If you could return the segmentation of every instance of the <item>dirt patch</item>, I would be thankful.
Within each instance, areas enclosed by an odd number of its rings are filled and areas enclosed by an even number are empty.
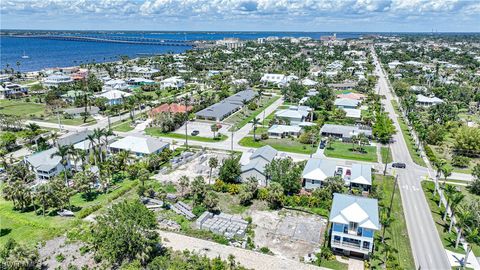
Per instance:
[[[39,253],[42,263],[46,269],[57,269],[58,267],[61,269],[66,269],[70,265],[77,265],[87,266],[89,270],[95,268],[93,267],[98,267],[93,258],[93,254],[89,252],[82,254],[80,250],[84,245],[80,242],[73,242],[67,241],[67,239],[64,235],[45,242],[45,244],[39,248]]]
[[[160,173],[152,177],[162,183],[171,183],[178,184],[180,177],[185,176],[189,177],[191,182],[197,176],[203,176],[208,184],[210,169],[208,163],[210,158],[215,156],[218,160],[218,167],[212,170],[212,184],[217,176],[218,176],[218,172],[223,160],[229,156],[225,153],[212,152],[208,152],[182,165],[168,174],[164,174]]]
[[[251,215],[255,229],[255,234],[254,241],[257,248],[266,247],[276,255],[285,258],[297,260],[310,253],[315,252],[320,246],[323,241],[323,237],[327,222],[328,221],[319,216],[290,210],[284,210],[280,211],[252,211]]]

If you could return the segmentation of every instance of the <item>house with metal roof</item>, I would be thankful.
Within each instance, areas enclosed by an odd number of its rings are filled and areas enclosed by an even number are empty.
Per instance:
[[[347,256],[359,256],[367,259],[373,250],[374,238],[375,231],[380,230],[378,203],[377,199],[374,199],[350,195],[335,193],[330,213],[329,220],[332,224],[331,229],[331,246],[334,251],[342,253]]]
[[[418,93],[416,103],[417,105],[427,107],[443,103],[444,101],[441,99],[434,96],[435,97],[428,97]]]
[[[287,109],[279,110],[275,112],[275,116],[280,119],[285,120],[291,125],[298,125],[306,120],[312,110],[310,107],[306,106],[291,106]]]
[[[267,132],[269,137],[282,138],[289,136],[293,136],[298,137],[300,134],[302,129],[300,126],[296,125],[291,126],[289,125],[272,125],[268,130]]]
[[[200,111],[195,114],[198,119],[202,119],[216,121],[221,121],[227,117],[240,109],[244,106],[244,102],[248,102],[252,100],[256,96],[256,92],[251,89],[246,89],[248,90],[241,91],[227,98]]]
[[[349,141],[354,135],[358,135],[362,133],[366,135],[367,137],[371,137],[372,136],[372,132],[371,130],[363,129],[357,126],[350,126],[331,124],[324,124],[321,129],[320,132],[322,136],[326,137],[330,137],[330,136],[338,138],[342,138],[340,139]]]
[[[95,95],[95,97],[99,98],[103,98],[107,99],[107,102],[106,103],[110,105],[116,105],[121,104],[123,103],[123,99],[132,95],[132,94],[122,91],[114,89],[106,92],[105,92]]]
[[[60,173],[65,170],[69,170],[71,166],[69,161],[65,167],[61,163],[61,157],[57,156],[52,156],[59,149],[55,147],[47,150],[30,155],[25,157],[24,161],[31,171],[35,173],[37,180],[47,180],[52,178]]]
[[[357,108],[360,103],[359,101],[355,99],[343,98],[338,98],[334,101],[334,105],[338,108],[349,109],[353,109]]]
[[[84,112],[85,114],[85,109],[84,107],[81,107],[77,108],[67,108],[63,110],[63,113],[72,116],[73,118],[77,118],[81,117]],[[94,106],[87,106],[87,108],[86,112],[90,115],[97,115],[100,111],[100,109],[98,107]]]
[[[363,164],[354,164],[351,166],[347,166],[341,165],[334,160],[327,159],[311,158],[307,162],[302,173],[303,187],[308,190],[312,190],[323,186],[326,179],[330,177],[339,177],[344,180],[344,184],[351,189],[357,189],[363,192],[367,193],[371,190],[372,180],[371,165]]]
[[[359,109],[343,108],[342,108],[345,112],[346,113],[345,117],[355,119],[360,119],[361,117],[361,110]]]
[[[257,178],[259,185],[263,186],[267,186],[267,177],[265,173],[265,169],[266,165],[270,163],[277,155],[278,151],[267,145],[257,149],[250,155],[248,163],[242,165],[241,169],[241,173],[240,177],[241,181],[245,181],[252,177]]]
[[[148,137],[127,136],[114,142],[109,145],[110,152],[115,153],[122,151],[127,151],[138,157],[140,157],[156,153],[160,153],[164,149],[169,147],[169,143],[163,141],[159,139]]]

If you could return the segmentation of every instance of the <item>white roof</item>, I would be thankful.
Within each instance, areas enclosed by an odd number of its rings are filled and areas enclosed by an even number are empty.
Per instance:
[[[123,97],[128,97],[132,95],[132,94],[123,91],[117,90],[112,90],[96,95],[96,97],[101,97],[105,98],[109,100],[119,99]]]
[[[346,113],[346,117],[351,118],[357,118],[357,119],[361,118],[361,110],[357,109],[343,108],[343,109]]]
[[[443,103],[443,100],[439,98],[435,97],[427,97],[423,95],[419,94],[418,96],[417,94],[417,102],[428,103]]]
[[[303,79],[301,83],[303,84],[301,85],[308,86],[313,86],[317,85],[317,82],[307,78]]]
[[[269,133],[287,133],[292,132],[297,133],[301,131],[301,127],[296,125],[288,126],[290,125],[272,125],[268,130]]]
[[[111,144],[110,143],[110,148],[120,149],[136,153],[149,154],[153,153],[168,146],[168,143],[161,141],[161,140],[149,137],[145,137],[127,136]]]
[[[280,110],[275,113],[275,115],[278,117],[291,118],[297,118],[302,119],[300,118],[305,117],[308,115],[308,111],[302,110],[284,109],[286,110]]]

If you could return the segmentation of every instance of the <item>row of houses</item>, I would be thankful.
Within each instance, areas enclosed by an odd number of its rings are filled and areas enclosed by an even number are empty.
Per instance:
[[[348,256],[353,255],[359,257],[367,258],[373,250],[374,238],[374,232],[380,229],[378,210],[378,200],[365,197],[335,193],[333,196],[333,200],[329,218],[331,225],[331,236],[330,243],[333,250],[344,254]],[[344,180],[345,186],[361,190],[364,195],[368,194],[371,189],[372,183],[372,166],[365,164],[353,164],[349,166],[339,164],[337,161],[324,159],[311,158],[307,162],[302,173],[302,184],[305,190],[311,190],[323,187],[327,178],[337,176]],[[260,186],[268,186],[268,177],[265,173],[265,167],[276,158],[280,158],[277,150],[269,146],[264,146],[251,153],[244,153],[241,158],[241,172],[240,181],[245,181],[253,177],[258,180]]]
[[[69,133],[59,138],[57,142],[57,146],[41,152],[35,153],[24,158],[24,161],[35,175],[38,180],[48,180],[66,170],[74,169],[78,171],[78,168],[73,168],[71,160],[67,160],[67,164],[62,164],[62,159],[58,156],[54,155],[58,150],[58,146],[72,145],[74,149],[84,150],[88,152],[92,149],[93,145],[87,138],[87,136],[92,134],[92,131],[86,130],[81,132]],[[121,138],[111,137],[108,139],[109,143],[107,147],[107,153],[116,153],[120,151],[126,151],[135,157],[141,157],[152,154],[161,152],[165,149],[169,147],[169,143],[163,141],[152,137],[141,136],[129,136]]]

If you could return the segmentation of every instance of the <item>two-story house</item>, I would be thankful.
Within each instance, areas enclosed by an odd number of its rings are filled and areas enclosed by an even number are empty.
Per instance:
[[[374,240],[374,232],[380,229],[378,209],[378,201],[374,199],[357,196],[335,193],[329,218],[331,225],[331,248],[336,252],[342,253],[347,256],[354,256],[368,258],[373,250]]]
[[[70,170],[70,162],[68,161],[66,166],[62,165],[60,157],[53,154],[59,150],[56,147],[40,152],[33,154],[24,158],[24,161],[30,169],[32,171],[36,174],[36,178],[39,180],[46,180],[50,179],[65,170]]]

